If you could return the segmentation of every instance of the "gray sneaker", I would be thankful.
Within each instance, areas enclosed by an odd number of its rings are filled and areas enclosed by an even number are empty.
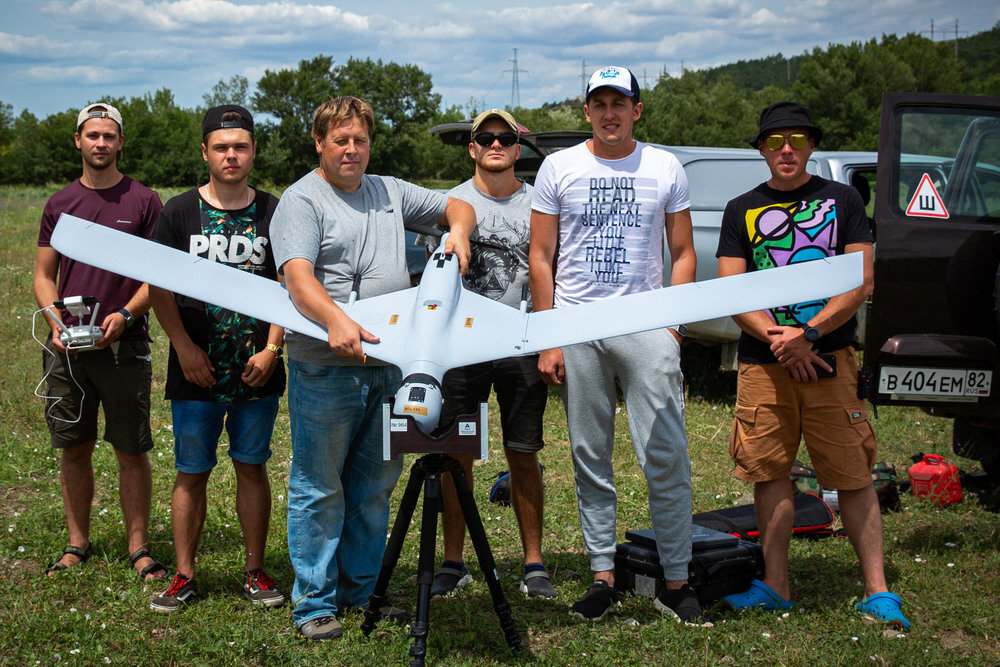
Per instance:
[[[248,599],[252,601],[254,605],[262,605],[269,608],[281,606],[285,600],[284,595],[278,591],[274,582],[260,567],[244,573],[243,592]]]
[[[445,567],[441,567],[436,570],[434,580],[430,591],[432,600],[443,597],[450,597],[456,594],[459,590],[473,581],[472,575],[463,567],[460,569]]]
[[[150,608],[154,611],[160,613],[174,613],[197,598],[197,585],[195,581],[178,572],[175,576],[166,590],[152,598],[150,602]]]
[[[519,586],[520,591],[525,594],[525,599],[555,599],[557,594],[551,583],[547,573],[543,570],[530,572],[525,574]]]
[[[343,628],[340,622],[332,615],[328,616],[323,616],[309,620],[298,627],[298,632],[305,638],[314,641],[321,641],[340,637],[343,633]]]

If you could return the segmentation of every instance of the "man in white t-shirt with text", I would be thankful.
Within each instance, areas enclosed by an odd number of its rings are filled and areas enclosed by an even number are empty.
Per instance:
[[[633,125],[642,115],[637,79],[626,67],[604,67],[591,75],[583,111],[593,128],[593,139],[546,157],[538,173],[532,200],[529,261],[531,290],[535,312],[661,288],[664,242],[671,256],[670,283],[675,285],[694,281],[696,263],[686,174],[673,154],[632,139]],[[572,451],[582,532],[595,580],[585,595],[570,608],[571,615],[596,622],[621,600],[614,584],[616,498],[612,465],[616,400],[615,378],[622,388],[634,451],[647,482],[651,518],[666,585],[653,602],[656,609],[690,625],[710,626],[687,579],[691,550],[691,495],[690,468],[684,424],[683,378],[679,365],[682,330],[656,330],[543,351],[538,366],[547,383],[562,386]]]

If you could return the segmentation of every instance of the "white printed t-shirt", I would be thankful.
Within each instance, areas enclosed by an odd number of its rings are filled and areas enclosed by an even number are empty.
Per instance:
[[[665,214],[690,208],[687,176],[674,154],[638,141],[635,149],[628,157],[612,160],[595,157],[584,142],[546,157],[537,174],[532,200],[532,210],[559,216],[559,244],[556,264],[554,308],[650,290],[662,287],[663,254]]]

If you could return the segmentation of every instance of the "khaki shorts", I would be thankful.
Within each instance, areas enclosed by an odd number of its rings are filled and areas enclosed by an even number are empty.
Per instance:
[[[800,443],[804,439],[818,482],[829,488],[851,490],[863,488],[872,483],[870,471],[876,460],[876,442],[867,414],[867,405],[857,397],[858,360],[852,348],[845,348],[834,353],[837,358],[837,376],[812,382],[796,382],[780,364],[750,364],[740,363],[735,414],[730,441],[730,453],[735,463],[735,476],[750,482],[763,482],[789,477]]]
[[[44,354],[43,363],[47,374],[48,396],[60,398],[48,401],[45,414],[53,448],[65,448],[97,440],[99,406],[103,406],[105,422],[104,438],[117,450],[129,454],[139,454],[149,451],[153,446],[149,424],[150,404],[151,366],[149,342],[140,340],[115,341],[106,348],[79,352],[69,355],[69,368],[66,363],[66,354]],[[48,350],[53,349],[49,340]]]

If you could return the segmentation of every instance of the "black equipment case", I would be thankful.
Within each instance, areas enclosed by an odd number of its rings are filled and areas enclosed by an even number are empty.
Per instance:
[[[759,544],[743,541],[731,535],[694,524],[692,528],[692,558],[689,565],[688,579],[701,603],[705,605],[729,594],[745,591],[754,579],[763,579],[764,573],[763,551]],[[627,541],[616,545],[615,572],[616,588],[621,591],[630,591],[649,598],[654,598],[665,585],[663,571],[659,561],[652,529],[625,532]]]

